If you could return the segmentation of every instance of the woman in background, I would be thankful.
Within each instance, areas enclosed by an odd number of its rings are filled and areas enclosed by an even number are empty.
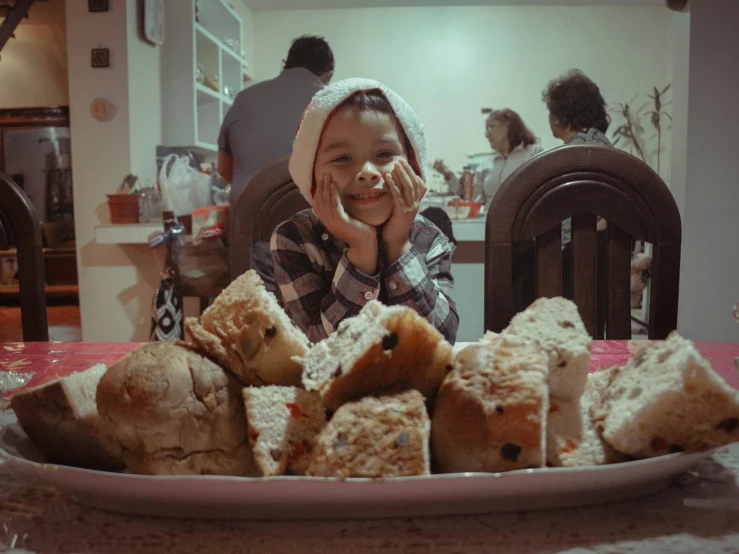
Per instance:
[[[560,139],[567,145],[579,144],[612,145],[606,134],[610,121],[605,101],[597,85],[580,70],[574,69],[561,76],[550,81],[541,95],[549,111],[549,123],[554,137]],[[568,298],[572,298],[571,277],[571,218],[562,221],[562,271],[563,295]],[[599,252],[605,247],[605,233],[599,232],[597,236]],[[598,231],[605,231],[607,225],[606,220],[598,219]],[[605,279],[604,264],[599,264],[599,280]]]
[[[494,153],[478,165],[475,171],[473,199],[483,202],[487,209],[493,197],[501,185],[511,173],[529,159],[543,150],[533,132],[524,123],[521,117],[513,110],[507,108],[493,111],[486,120],[486,136]],[[441,159],[434,162],[434,168],[444,175],[451,192],[461,195],[461,185],[458,178]]]
[[[549,123],[554,137],[560,139],[566,144],[574,144],[591,143],[612,146],[606,134],[610,121],[605,102],[597,85],[579,70],[573,69],[564,75],[550,81],[542,94],[543,99],[549,111]]]

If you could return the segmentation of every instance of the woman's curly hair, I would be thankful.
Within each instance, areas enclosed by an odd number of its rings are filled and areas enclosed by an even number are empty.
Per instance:
[[[585,130],[593,127],[606,134],[610,121],[610,117],[607,112],[606,104],[597,85],[579,70],[571,70],[564,75],[550,81],[542,94],[543,99],[550,113],[563,125],[575,130]]]

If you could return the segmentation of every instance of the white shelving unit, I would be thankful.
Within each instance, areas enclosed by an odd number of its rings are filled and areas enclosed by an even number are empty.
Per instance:
[[[217,140],[221,124],[226,113],[233,103],[233,98],[243,87],[243,83],[249,79],[247,71],[248,63],[242,57],[240,51],[243,44],[242,21],[236,12],[223,0],[165,0],[166,36],[162,53],[162,87],[163,143],[169,146],[184,146],[193,147],[209,154],[217,152]],[[206,80],[202,83],[197,82],[196,75],[198,63],[203,67]],[[226,43],[237,41],[238,46],[236,50]],[[209,81],[217,84],[218,91],[211,87]]]

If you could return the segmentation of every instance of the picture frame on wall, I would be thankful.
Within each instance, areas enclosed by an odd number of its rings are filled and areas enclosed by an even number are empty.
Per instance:
[[[108,68],[110,65],[110,53],[108,48],[95,48],[91,50],[91,68]]]
[[[109,11],[109,0],[88,0],[88,12],[105,12]]]

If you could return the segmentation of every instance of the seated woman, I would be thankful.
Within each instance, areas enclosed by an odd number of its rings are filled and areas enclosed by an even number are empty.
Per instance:
[[[484,203],[487,208],[498,189],[509,175],[530,158],[541,152],[542,148],[534,134],[524,123],[521,117],[513,110],[507,108],[493,111],[486,120],[486,135],[494,154],[479,164],[475,170],[473,199]],[[461,195],[461,186],[457,177],[442,160],[437,160],[434,164],[434,168],[444,175],[451,192]]]
[[[579,144],[591,144],[613,146],[606,134],[610,121],[605,100],[601,94],[598,86],[581,71],[574,68],[565,74],[550,81],[541,95],[549,111],[549,123],[554,137],[563,141],[566,145]],[[563,293],[568,299],[572,297],[570,260],[571,256],[571,219],[567,219],[562,222],[563,264]],[[604,233],[598,233],[599,248],[604,248],[605,238]],[[606,227],[606,220],[598,220],[598,230],[603,231]],[[604,267],[601,263],[598,270],[602,273]],[[601,274],[598,279],[604,279],[605,275]]]

